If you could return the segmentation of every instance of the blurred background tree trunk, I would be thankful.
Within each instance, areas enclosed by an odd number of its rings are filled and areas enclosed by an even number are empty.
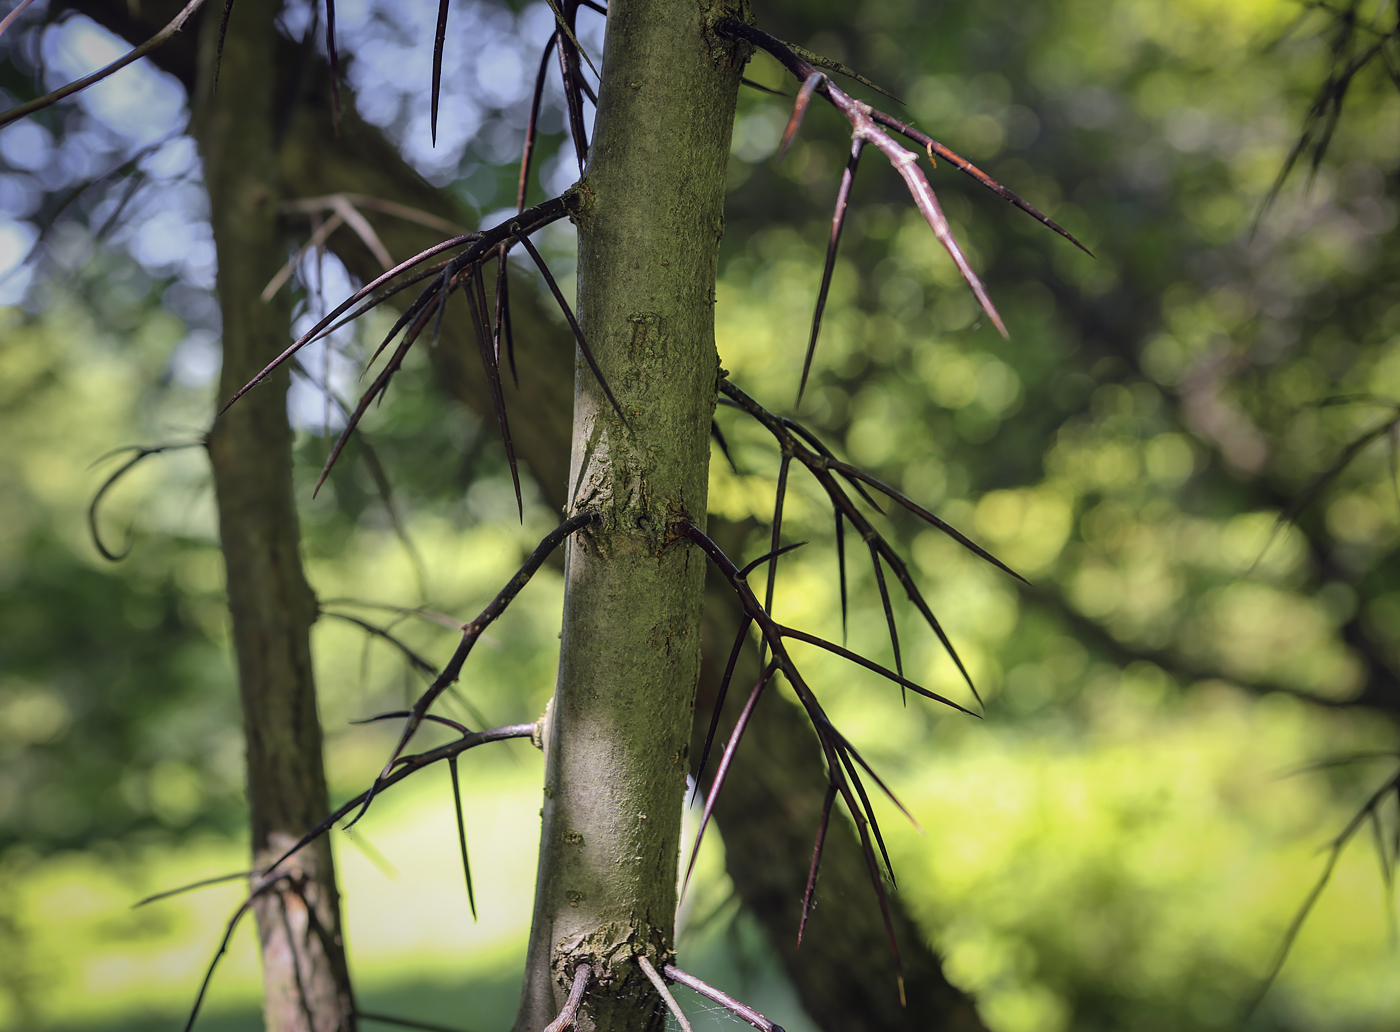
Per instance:
[[[292,436],[287,413],[288,369],[216,419],[208,443],[216,496],[246,740],[247,792],[255,869],[270,865],[329,812],[309,636],[318,604],[304,577],[299,552],[299,522],[292,484]],[[287,258],[278,207],[284,197],[277,160],[275,77],[279,0],[244,0],[231,18],[214,89],[217,20],[206,18],[200,34],[199,80],[193,97],[194,131],[203,159],[218,258],[218,293],[223,319],[220,398],[228,398],[288,345],[291,309],[285,291],[268,303],[259,295]],[[265,1021],[268,1032],[341,1032],[355,1028],[354,1006],[341,930],[339,898],[329,838],[322,838],[281,867],[282,875],[254,903],[263,964]]]

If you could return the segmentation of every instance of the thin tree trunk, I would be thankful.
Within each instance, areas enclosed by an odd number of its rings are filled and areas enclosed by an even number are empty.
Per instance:
[[[625,423],[587,367],[576,372],[570,510],[597,509],[601,523],[570,541],[560,665],[546,742],[545,799],[534,914],[517,1032],[537,1032],[559,1012],[576,964],[588,961],[601,984],[588,998],[580,1029],[625,1030],[657,1027],[662,1005],[632,958],[642,952],[658,965],[673,954],[680,824],[699,655],[705,559],[668,529],[676,519],[705,520],[710,433],[718,368],[712,309],[725,173],[741,60],[707,33],[706,17],[719,8],[686,0],[613,0],[609,8],[598,112],[579,216],[579,309],[583,330],[625,415]]]
[[[286,370],[216,420],[209,439],[247,744],[247,787],[255,867],[266,866],[329,811],[308,636],[318,605],[303,576],[298,549],[298,524],[292,489],[292,438],[286,414]],[[194,130],[204,161],[218,260],[218,290],[223,316],[223,362],[219,398],[227,398],[287,345],[290,323],[288,302],[262,303],[259,293],[286,258],[278,223],[273,76],[277,37],[274,22],[282,0],[244,0],[233,14],[224,45],[217,93],[210,90],[217,19],[205,19]],[[283,866],[286,875],[254,904],[263,960],[266,1028],[271,1032],[338,1032],[355,1028],[354,1010],[341,934],[339,904],[329,843],[324,837]]]

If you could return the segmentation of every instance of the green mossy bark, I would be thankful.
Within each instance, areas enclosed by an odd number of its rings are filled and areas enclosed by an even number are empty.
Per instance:
[[[713,314],[717,246],[722,230],[724,179],[742,58],[707,30],[713,21],[739,10],[685,0],[615,0],[610,4],[598,113],[579,213],[579,313],[584,332],[627,419],[625,424],[585,365],[576,374],[569,510],[597,509],[602,523],[571,541],[566,560],[566,592],[560,666],[546,741],[546,784],[535,908],[518,1032],[538,1032],[562,1006],[575,963],[587,959],[599,975],[581,1016],[580,1029],[632,1030],[658,1027],[661,1003],[631,958],[642,951],[658,962],[672,952],[681,817],[699,654],[705,558],[669,531],[683,517],[702,525],[706,513],[710,425],[718,370]]]
[[[318,604],[302,573],[292,482],[292,438],[286,414],[286,369],[217,419],[209,439],[247,744],[247,786],[255,867],[268,865],[329,811],[309,640]],[[289,343],[290,311],[285,292],[270,305],[259,300],[262,289],[287,258],[280,232],[272,64],[278,42],[274,22],[282,0],[244,0],[233,14],[225,42],[217,92],[210,91],[217,19],[206,20],[202,42],[201,83],[193,130],[202,152],[218,259],[218,290],[223,316],[223,362],[219,397],[229,397]],[[328,839],[322,838],[283,866],[288,875],[254,904],[263,960],[266,1028],[271,1032],[342,1032],[356,1026],[341,934],[338,896]]]

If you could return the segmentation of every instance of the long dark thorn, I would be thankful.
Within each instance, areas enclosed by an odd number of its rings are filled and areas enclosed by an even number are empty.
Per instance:
[[[499,368],[493,349],[490,329],[486,325],[484,289],[480,286],[480,270],[473,270],[473,281],[467,293],[473,314],[473,323],[478,341],[480,355],[487,378],[502,440],[511,473],[520,519],[523,525],[523,495],[519,478],[518,464],[510,432]]]
[[[805,546],[808,542],[804,541],[798,541],[769,551],[748,563],[737,572],[739,577],[746,578],[756,568],[775,559],[780,556]]]
[[[769,1020],[753,1009],[713,986],[671,964],[665,964],[661,970],[663,975],[672,981],[684,986],[727,1009],[762,1032],[786,1032],[781,1026]]]
[[[455,811],[459,845],[469,903],[474,922],[477,921],[477,912],[475,904],[473,886],[469,863],[467,842],[456,756],[449,758],[448,763],[453,790]]]
[[[834,743],[859,765],[875,782],[880,789],[890,801],[921,834],[924,830],[921,825],[874,769],[863,757],[851,742],[822,714],[817,722],[826,734],[832,736]]]
[[[825,69],[836,72],[861,84],[879,93],[898,104],[904,103],[901,99],[843,64],[810,51],[791,43],[785,44],[796,54],[812,64]]]
[[[1295,521],[1299,515],[1311,505],[1331,481],[1335,479],[1368,446],[1400,425],[1400,415],[1354,438],[1330,465],[1315,476],[1276,520],[1269,536],[1247,573],[1252,573],[1284,528]]]
[[[387,777],[381,776],[369,789],[349,800],[309,831],[262,872],[265,877],[298,852],[334,827],[337,822],[360,807],[366,807],[375,795],[393,786],[427,766],[487,743],[534,736],[538,728],[533,722],[500,727],[478,732],[466,732],[457,740],[425,752],[396,758],[390,766],[397,768]],[[422,719],[452,726],[454,722],[427,714]]]
[[[132,910],[158,901],[205,887],[245,878],[257,873],[255,870],[245,870],[204,879],[172,889],[159,892],[145,897],[132,904]]]
[[[712,419],[711,424],[711,436],[715,441],[728,463],[732,471],[738,476],[739,470],[734,460],[726,440],[717,422]]]
[[[592,974],[591,964],[581,961],[575,969],[571,989],[565,1004],[556,1018],[541,1032],[561,1032],[571,1026],[576,1026],[577,1017]]]
[[[838,247],[844,223],[854,176],[864,144],[862,138],[856,137],[852,139],[850,155],[842,175],[834,210],[821,283],[815,309],[807,351],[804,360],[796,403],[799,407],[807,383],[817,343],[821,323],[833,274]]]
[[[518,389],[519,381],[513,332],[513,326],[509,296],[509,281],[507,257],[507,251],[503,248],[498,280],[499,302],[498,322],[503,331],[505,341],[507,358],[514,384]]]
[[[352,725],[366,725],[392,719],[402,719],[412,715],[410,710],[399,710],[377,714],[371,717],[361,718],[348,721]],[[422,718],[426,721],[449,727],[464,736],[473,735],[472,731],[464,725],[449,718],[434,714],[427,714]]]
[[[925,134],[882,112],[872,110],[871,117],[877,124],[890,129],[921,145],[932,163],[936,157],[944,159],[980,184],[1064,238],[1092,258],[1097,256],[1072,234],[972,163]]]
[[[352,615],[322,608],[320,612],[321,616],[338,619],[359,627],[373,637],[379,637],[395,647],[414,668],[429,676],[436,676],[437,670],[433,665],[387,629]]]
[[[440,0],[438,10],[433,57],[430,109],[430,126],[432,145],[436,146],[436,133],[439,107],[443,53],[449,13],[449,0]]]
[[[891,642],[896,671],[901,678],[903,677],[903,667],[896,623],[881,563],[880,552],[873,541],[868,543],[873,567]],[[901,686],[902,701],[907,707],[907,691]]]
[[[326,40],[332,100],[332,116],[335,135],[339,135],[341,109],[338,58],[336,43],[334,0],[325,0],[326,8]]]
[[[757,90],[770,95],[786,97],[788,95],[783,92],[763,85],[745,77],[741,77],[741,85]]]
[[[772,662],[766,667],[752,690],[727,741],[706,800],[682,888],[683,896],[693,871],[703,837],[739,743],[747,727],[754,709],[766,686],[777,669],[777,662]]]
[[[535,263],[570,326],[580,350],[599,384],[624,426],[630,430],[631,426],[620,404],[615,397],[584,336],[581,328],[571,308],[564,297],[546,263],[527,235],[522,233],[517,238],[526,249]]]
[[[888,497],[953,540],[972,553],[1023,583],[1030,584],[1026,579],[981,546],[922,506],[897,490],[858,468],[836,460],[829,460],[827,466],[834,471],[851,479],[861,481]]]
[[[383,395],[393,377],[401,366],[403,359],[416,340],[429,314],[425,310],[414,328],[415,332],[410,332],[396,350],[388,363],[364,393],[347,421],[323,467],[313,491],[313,498],[318,494],[364,415],[376,398]]]
[[[833,804],[837,793],[836,787],[833,782],[828,787],[824,800],[807,881],[804,892],[801,916],[797,936],[797,943],[800,948],[810,912],[821,859]]]
[[[442,242],[387,271],[357,291],[269,363],[231,397],[220,410],[221,414],[312,340],[320,336],[324,329],[353,307],[398,275],[427,259],[452,248],[480,241],[484,238],[482,233],[468,233]]]
[[[692,796],[700,791],[712,744],[721,719],[723,707],[736,665],[752,621],[747,615],[742,622],[730,653],[717,693],[710,721],[695,774],[695,786]]]
[[[574,74],[576,49],[566,36],[556,35],[556,49],[558,56],[570,128],[570,135],[573,142],[580,175],[582,175],[587,160],[588,142],[578,81]]]
[[[517,195],[518,211],[524,211],[529,176],[538,130],[538,118],[550,56],[555,47],[558,36],[557,29],[550,37],[545,46],[538,68],[527,124],[525,141],[522,155]]]
[[[781,527],[791,455],[785,452],[782,456],[775,491],[774,516],[771,525],[770,554],[780,554]],[[777,565],[775,560],[768,567],[764,604],[765,611],[772,615],[776,583]],[[761,647],[759,662],[763,661],[764,652]]]
[[[794,432],[808,444],[822,457],[830,460],[837,461],[833,452],[811,431],[795,420],[788,417],[780,417],[779,421],[782,426]],[[868,505],[881,515],[885,515],[885,510],[869,493],[860,482],[838,469],[836,470]]]
[[[842,514],[838,508],[835,512],[836,531],[835,536],[838,564],[839,586],[843,635],[842,640],[843,647],[847,642],[848,634],[848,590],[847,573],[845,557],[845,522]]]
[[[812,95],[816,88],[827,79],[823,73],[814,71],[806,79],[798,92],[791,115],[783,133],[776,157],[778,163],[783,160],[802,122]]]
[[[859,654],[814,635],[788,626],[780,626],[779,631],[784,636],[816,646],[881,675],[888,680],[914,691],[921,696],[941,703],[969,715],[978,716],[976,713],[934,692]]]
[[[857,770],[846,749],[839,746],[834,750],[845,768],[848,776],[848,783],[854,786],[885,864],[885,868],[892,886],[897,888],[897,884],[888,852],[871,803]]]
[[[434,1023],[357,1010],[355,1014],[357,1019],[419,1030],[423,1032],[465,1032],[461,1029]]]

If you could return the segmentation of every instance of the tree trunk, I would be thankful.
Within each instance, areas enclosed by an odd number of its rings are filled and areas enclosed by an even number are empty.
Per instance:
[[[600,524],[572,539],[568,550],[561,657],[546,743],[545,797],[535,907],[517,1032],[534,1032],[552,1020],[564,1001],[575,965],[586,960],[598,975],[579,1028],[615,1030],[657,1028],[661,1003],[632,958],[643,953],[658,966],[672,957],[681,817],[699,654],[705,559],[669,531],[676,519],[705,520],[710,433],[718,368],[712,310],[725,174],[741,60],[707,33],[708,17],[720,17],[719,4],[698,5],[688,0],[613,0],[609,7],[598,112],[579,216],[579,312],[583,330],[621,407],[625,423],[588,367],[577,366],[569,511],[599,510]]]
[[[217,500],[247,745],[247,787],[255,868],[269,864],[329,811],[308,637],[318,605],[303,575],[298,552],[298,524],[292,489],[292,439],[286,412],[286,369],[215,421],[208,443]],[[261,290],[286,259],[280,230],[272,75],[278,36],[273,24],[282,0],[244,0],[232,17],[224,45],[218,92],[210,90],[217,19],[205,19],[194,132],[202,152],[218,258],[218,290],[223,316],[223,361],[219,398],[227,398],[288,344],[291,312],[284,293],[270,305],[260,300]],[[339,904],[329,843],[324,837],[283,866],[284,876],[254,904],[263,959],[266,1027],[271,1032],[338,1032],[355,1028],[354,1010],[341,934]]]

